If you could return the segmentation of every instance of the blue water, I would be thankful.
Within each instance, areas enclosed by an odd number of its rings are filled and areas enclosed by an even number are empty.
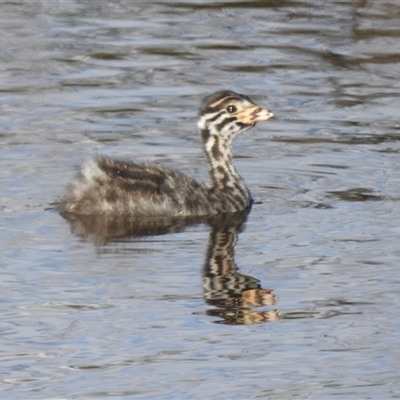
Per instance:
[[[100,2],[74,0],[67,2],[4,2],[0,4],[0,144],[0,188],[1,341],[0,396],[6,399],[188,399],[291,399],[399,399],[400,334],[399,267],[400,127],[398,118],[400,77],[399,6],[396,1],[300,2],[296,1]],[[261,288],[272,290],[268,303],[244,310],[246,325],[238,310],[226,310],[206,302],[203,286],[203,272],[211,230],[204,224],[173,234],[100,243],[93,238],[76,235],[54,208],[80,163],[97,154],[144,160],[179,169],[201,180],[208,177],[195,127],[197,110],[201,97],[223,87],[245,93],[273,111],[276,118],[249,131],[235,143],[235,164],[257,200],[235,247],[235,261],[241,273],[259,280]]]

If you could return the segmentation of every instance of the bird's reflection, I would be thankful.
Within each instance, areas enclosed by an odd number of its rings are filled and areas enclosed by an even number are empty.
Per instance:
[[[253,277],[239,273],[234,257],[234,250],[239,234],[244,228],[246,220],[250,210],[241,212],[225,214],[220,216],[189,218],[141,219],[125,217],[121,218],[96,216],[83,216],[63,215],[69,222],[74,233],[80,236],[88,237],[97,243],[102,243],[130,236],[138,237],[180,232],[196,224],[208,224],[211,228],[206,258],[203,269],[203,282],[204,296],[206,303],[214,307],[207,311],[207,315],[218,317],[216,323],[233,325],[262,323],[279,319],[278,311],[274,310],[254,310],[258,307],[275,305],[277,299],[270,289],[262,288],[259,280]]]
[[[203,269],[203,280],[204,296],[207,303],[216,307],[207,311],[207,315],[216,316],[222,318],[216,323],[231,324],[251,324],[271,321],[279,319],[278,312],[274,310],[264,311],[257,311],[253,309],[262,306],[270,306],[276,303],[276,295],[269,289],[262,288],[259,280],[253,277],[239,273],[234,257],[234,250],[239,234],[243,229],[249,212],[240,212],[225,215],[211,223],[211,230],[206,258]]]

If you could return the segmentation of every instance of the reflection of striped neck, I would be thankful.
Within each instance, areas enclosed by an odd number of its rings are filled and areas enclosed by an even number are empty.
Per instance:
[[[210,188],[220,190],[233,202],[235,209],[241,209],[250,205],[251,201],[251,196],[243,180],[236,170],[232,160],[232,143],[234,138],[240,133],[248,129],[238,122],[235,117],[230,117],[223,113],[216,113],[203,116],[199,121],[198,125],[200,134],[204,144],[204,150],[207,158],[210,177]]]
[[[231,217],[232,226],[226,221],[225,226],[213,226],[210,236],[206,260],[203,271],[203,284],[205,299],[211,304],[222,307],[239,307],[243,306],[243,297],[247,291],[260,289],[260,284],[258,279],[248,276],[239,273],[234,258],[234,248],[237,241],[238,234],[241,224],[246,218],[246,214],[236,215]]]

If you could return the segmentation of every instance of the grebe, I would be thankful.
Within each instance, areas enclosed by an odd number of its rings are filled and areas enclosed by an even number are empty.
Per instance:
[[[91,215],[149,217],[201,216],[244,210],[251,205],[252,199],[248,189],[232,163],[232,142],[237,135],[252,127],[258,122],[270,119],[274,115],[266,109],[259,108],[248,96],[225,90],[215,93],[205,98],[200,108],[197,126],[202,139],[207,160],[210,179],[209,184],[204,184],[174,170],[150,165],[117,160],[100,157],[87,162],[69,186],[66,194],[58,207],[63,215]]]

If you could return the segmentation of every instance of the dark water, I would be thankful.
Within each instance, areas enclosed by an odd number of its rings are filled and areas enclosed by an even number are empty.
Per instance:
[[[212,1],[150,2],[67,1],[4,2],[0,3],[0,173],[1,353],[0,397],[10,399],[106,399],[110,398],[321,399],[400,398],[400,275],[399,225],[400,174],[400,4],[396,1]],[[175,167],[203,180],[207,176],[195,128],[196,109],[202,96],[223,87],[245,93],[274,112],[276,119],[258,126],[235,142],[236,165],[257,200],[243,228],[240,221],[198,226],[173,234],[100,243],[72,233],[69,225],[54,209],[77,166],[97,153],[146,160]],[[228,272],[219,275],[212,269],[214,253],[223,252]],[[221,236],[231,238],[230,244],[217,241]],[[240,290],[228,290],[235,283]]]

